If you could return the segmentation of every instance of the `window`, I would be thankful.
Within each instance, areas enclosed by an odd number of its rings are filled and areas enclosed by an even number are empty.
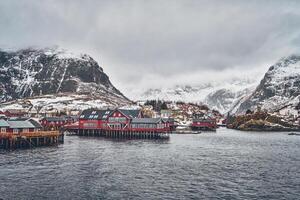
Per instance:
[[[89,127],[93,128],[97,127],[97,123],[89,122],[91,123],[87,122],[82,125],[85,127]]]
[[[13,129],[13,133],[16,134],[20,131],[17,129]]]
[[[6,133],[6,128],[1,128],[1,133]]]
[[[29,132],[29,129],[28,128],[24,128],[22,132]]]
[[[124,122],[122,123],[126,122],[126,118],[124,117],[110,117],[109,120],[109,122]]]

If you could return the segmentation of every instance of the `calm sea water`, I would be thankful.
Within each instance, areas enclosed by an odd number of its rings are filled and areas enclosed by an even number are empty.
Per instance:
[[[139,140],[123,141],[108,140],[101,138],[91,138],[65,137],[65,143],[56,147],[48,147],[29,150],[7,151],[0,152],[0,199],[151,199],[300,199],[300,136],[289,136],[285,133],[250,133],[224,129],[220,129],[215,133],[205,133],[198,135],[172,135],[168,141],[143,141]]]

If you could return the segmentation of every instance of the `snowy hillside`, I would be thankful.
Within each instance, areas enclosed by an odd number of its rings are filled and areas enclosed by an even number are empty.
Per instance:
[[[219,82],[216,81],[208,83],[201,84],[194,86],[188,86],[190,85],[182,86],[178,86],[168,88],[150,89],[145,92],[141,95],[141,100],[152,99],[157,99],[174,101],[178,101],[203,103],[207,105],[212,109],[217,110],[222,113],[226,113],[243,98],[251,93],[255,88],[257,81],[252,79],[248,79],[236,79],[230,80],[226,82],[219,81]]]
[[[1,103],[0,110],[5,110],[14,109],[23,110],[27,112],[32,112],[38,110],[39,113],[50,112],[48,111],[58,112],[78,111],[89,108],[114,108],[118,106],[129,106],[128,101],[122,101],[118,98],[94,98],[89,95],[65,94],[60,94],[56,95],[45,95],[41,96],[17,100],[4,103]]]
[[[19,99],[47,95],[68,94],[86,95],[88,98],[101,100],[105,103],[109,103],[109,100],[112,99],[112,104],[119,102],[122,104],[130,102],[122,93],[113,86],[108,77],[94,59],[85,54],[75,54],[71,52],[57,48],[48,48],[46,49],[25,49],[13,52],[11,51],[0,51],[0,102],[5,102]]]
[[[299,101],[300,89],[300,56],[293,55],[280,60],[274,65],[269,68],[269,69],[254,92],[239,105],[236,109],[237,113],[241,113],[246,111],[248,109],[254,110],[258,106],[262,108],[270,111],[274,111],[285,106],[290,104],[297,105]]]

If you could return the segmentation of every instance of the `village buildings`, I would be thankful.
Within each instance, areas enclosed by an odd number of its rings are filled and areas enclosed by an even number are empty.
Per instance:
[[[141,110],[128,110],[120,109],[108,110],[87,109],[89,110],[84,110],[81,114],[79,118],[79,122],[78,129],[96,129],[109,130],[132,131],[145,131],[166,132],[170,131],[170,121],[165,121],[161,118],[144,118]]]

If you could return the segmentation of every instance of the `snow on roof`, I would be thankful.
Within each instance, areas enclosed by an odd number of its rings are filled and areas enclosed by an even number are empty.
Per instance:
[[[8,122],[2,119],[0,119],[0,127],[9,127],[9,126]]]
[[[133,124],[156,124],[160,122],[161,121],[163,120],[160,118],[133,118],[132,121]]]
[[[135,110],[137,109],[133,110],[119,109],[118,110],[127,116],[131,118],[137,118],[139,116],[140,112],[140,110]]]
[[[88,119],[92,120],[93,119],[102,119],[107,118],[112,111],[113,110],[104,110],[92,109],[89,109],[85,110],[81,113],[80,118],[81,119]]]
[[[36,127],[34,128],[43,128],[41,124],[37,121],[33,119],[29,119],[28,121],[33,125]]]
[[[35,127],[31,122],[27,121],[7,121],[11,129],[12,128],[35,128]]]

